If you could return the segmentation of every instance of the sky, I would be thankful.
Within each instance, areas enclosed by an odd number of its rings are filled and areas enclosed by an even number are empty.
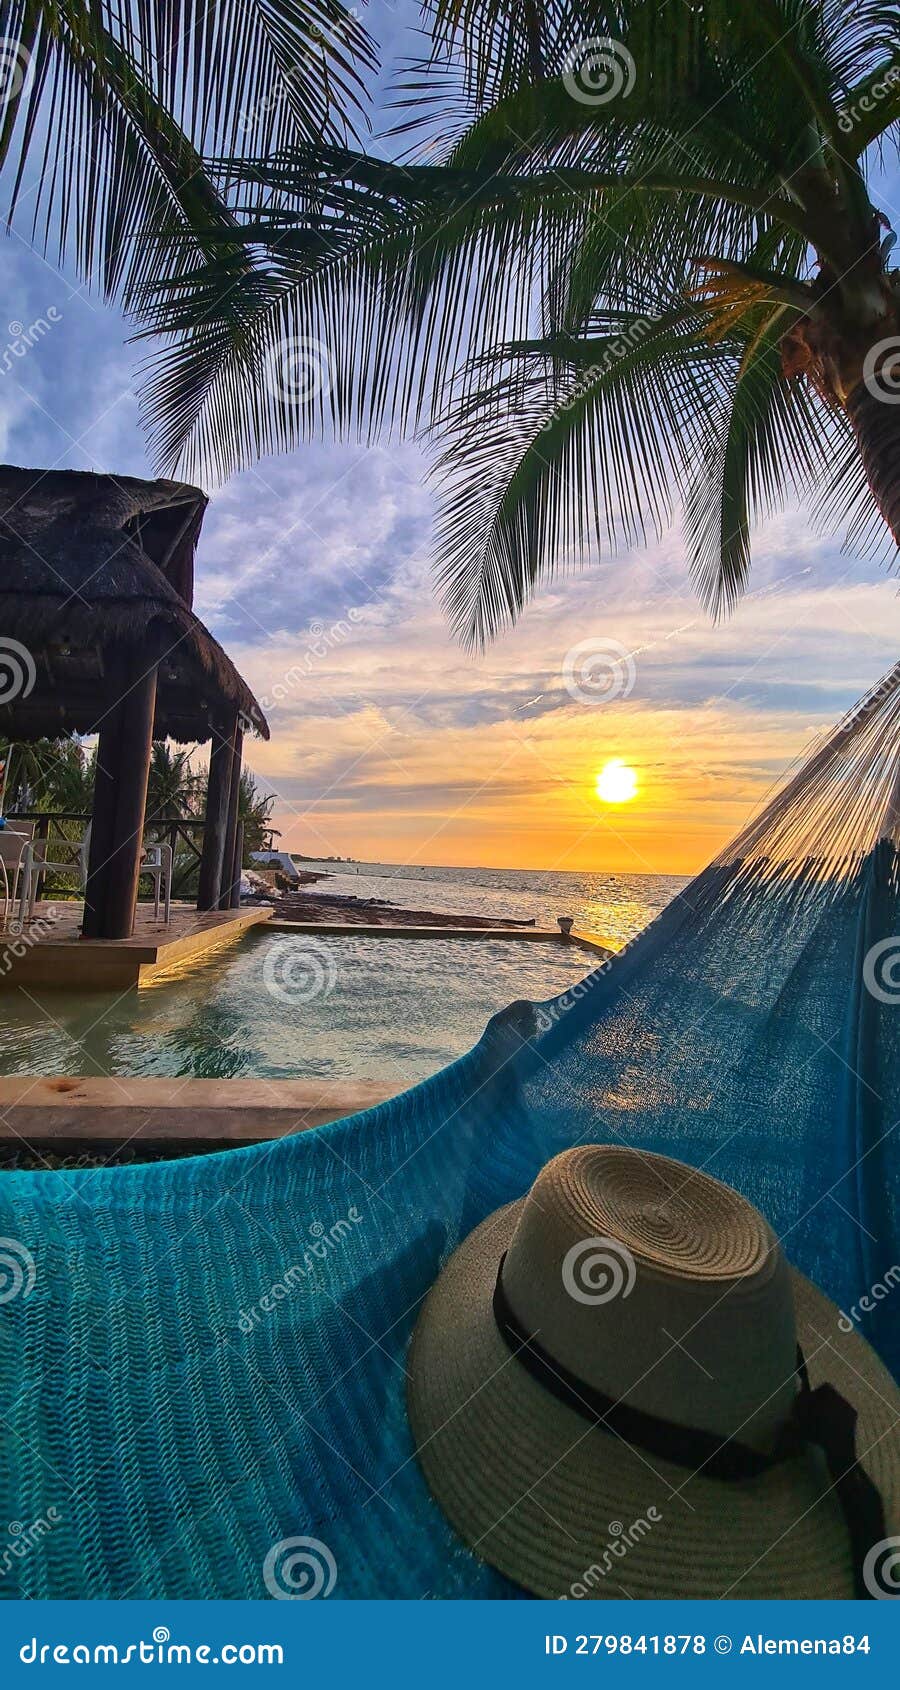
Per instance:
[[[195,607],[227,649],[268,711],[271,742],[249,742],[245,756],[262,786],[273,793],[281,847],[315,857],[333,855],[401,863],[660,873],[697,871],[738,830],[799,756],[897,659],[900,640],[898,581],[883,564],[842,554],[839,535],[818,533],[810,512],[792,509],[757,532],[751,592],[728,621],[713,624],[694,597],[677,528],[655,544],[600,560],[545,587],[514,629],[476,657],[453,641],[431,578],[433,495],[416,445],[318,442],[262,462],[213,489],[197,555]],[[152,476],[136,400],[137,372],[144,354],[118,312],[30,249],[24,222],[0,241],[6,322],[0,318],[0,458],[7,463]],[[617,757],[636,770],[639,795],[629,805],[605,806],[595,795],[596,772]],[[375,0],[366,17],[377,27],[387,59],[407,46],[405,9]],[[4,358],[4,345],[40,318],[49,326],[22,359]],[[887,182],[880,201],[900,228],[900,184]]]

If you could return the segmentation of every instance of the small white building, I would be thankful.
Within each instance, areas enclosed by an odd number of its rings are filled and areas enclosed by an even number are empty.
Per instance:
[[[277,869],[287,877],[294,879],[299,885],[299,877],[296,866],[288,852],[271,850],[269,851],[255,851],[250,854],[252,863],[261,868],[272,868]]]

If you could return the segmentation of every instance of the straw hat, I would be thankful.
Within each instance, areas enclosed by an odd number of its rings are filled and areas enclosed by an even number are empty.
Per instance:
[[[616,1146],[574,1148],[546,1164],[527,1197],[491,1214],[459,1247],[432,1288],[417,1323],[409,1360],[408,1408],[420,1463],[432,1494],[466,1545],[506,1576],[539,1597],[837,1597],[897,1595],[900,1533],[900,1394],[877,1357],[830,1300],[790,1267],[765,1219],[733,1189],[674,1160]]]

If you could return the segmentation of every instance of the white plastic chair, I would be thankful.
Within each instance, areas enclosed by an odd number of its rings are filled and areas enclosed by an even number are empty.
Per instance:
[[[36,901],[43,876],[48,872],[75,874],[78,879],[79,887],[82,891],[86,885],[91,830],[89,825],[81,841],[56,841],[53,848],[71,851],[67,860],[51,860],[46,853],[52,848],[49,840],[30,841],[24,853],[20,907],[20,919],[22,923],[33,918]]]
[[[57,845],[73,853],[67,860],[51,860],[46,854],[50,843],[46,841],[29,842],[23,855],[20,918],[22,922],[32,919],[42,877],[48,872],[76,874],[80,890],[84,891],[87,879],[91,831],[89,826],[80,842],[59,841]],[[164,899],[165,923],[170,923],[173,852],[168,843],[144,847],[139,873],[150,878],[154,886],[154,916],[159,920],[161,899]]]
[[[160,911],[161,893],[164,900],[164,922],[169,925],[171,906],[171,888],[173,868],[173,851],[169,844],[164,843],[145,847],[139,872],[151,878],[154,885],[154,908],[155,920],[159,919]]]
[[[11,906],[16,902],[20,877],[24,871],[24,861],[26,850],[33,837],[34,822],[20,822],[13,828],[8,826],[0,829],[0,879],[3,885],[4,908],[3,913],[3,925],[7,926]]]

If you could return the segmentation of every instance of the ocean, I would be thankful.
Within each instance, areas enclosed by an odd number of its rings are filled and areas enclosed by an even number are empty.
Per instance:
[[[325,872],[330,877],[309,890],[380,899],[410,909],[525,920],[533,918],[538,926],[554,926],[558,916],[573,916],[576,925],[621,942],[628,940],[644,927],[688,882],[687,877],[645,874],[583,873],[559,871],[418,866],[356,862],[339,864],[295,858],[301,868]]]

